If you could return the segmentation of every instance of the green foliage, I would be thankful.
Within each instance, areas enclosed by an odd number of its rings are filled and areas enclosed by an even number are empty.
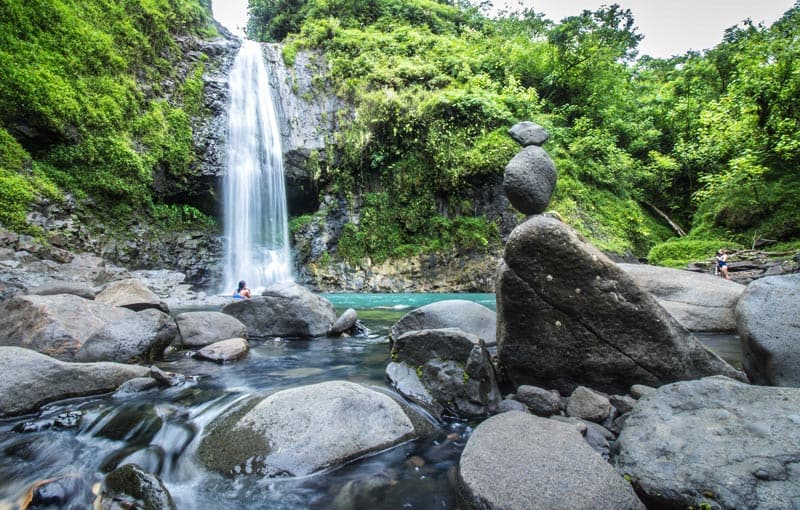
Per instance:
[[[152,216],[162,229],[169,230],[196,229],[213,229],[217,227],[216,220],[206,215],[197,209],[191,206],[183,204],[158,204],[151,207]]]
[[[289,220],[289,232],[293,235],[311,223],[315,217],[314,214],[306,214],[294,217]]]
[[[34,138],[19,137],[28,152],[8,153],[8,131],[0,129],[5,189],[19,189],[25,181],[33,187],[14,198],[14,228],[22,229],[21,214],[38,194],[58,199],[64,189],[114,215],[128,215],[155,201],[151,187],[154,171],[161,169],[177,177],[189,173],[192,160],[191,115],[202,115],[203,60],[185,76],[176,76],[175,62],[182,56],[174,35],[190,33],[208,33],[209,9],[197,0],[53,0],[48,2],[8,0],[0,4],[0,126],[25,126],[24,132],[34,133]],[[149,99],[162,94],[172,96],[171,102]],[[21,157],[30,159],[24,165],[8,162]],[[175,90],[167,90],[163,83],[176,83]],[[29,173],[20,173],[23,165]]]
[[[739,244],[728,241],[703,239],[673,239],[655,246],[651,249],[648,255],[648,259],[649,263],[657,265],[679,268],[683,268],[690,262],[702,260],[712,260],[719,249],[740,249],[744,247]]]

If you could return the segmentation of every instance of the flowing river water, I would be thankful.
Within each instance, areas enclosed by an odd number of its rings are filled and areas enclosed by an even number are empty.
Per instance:
[[[115,467],[132,462],[161,477],[180,510],[224,509],[456,509],[455,468],[474,424],[453,420],[440,423],[436,434],[306,477],[286,479],[265,479],[256,477],[226,478],[207,470],[197,462],[195,450],[208,423],[244,398],[267,395],[284,389],[332,380],[344,380],[386,388],[383,371],[390,359],[387,336],[390,326],[409,310],[434,301],[451,298],[470,299],[494,309],[494,294],[399,294],[327,294],[339,312],[352,306],[371,332],[368,337],[306,340],[270,339],[252,341],[249,356],[237,362],[223,365],[196,360],[179,350],[157,364],[160,368],[197,377],[183,386],[118,397],[107,395],[53,403],[37,414],[0,421],[0,510],[16,508],[30,486],[45,479],[62,478],[72,481],[76,495],[74,509],[91,508],[91,487]],[[737,363],[733,338],[726,335],[703,338],[730,361]]]

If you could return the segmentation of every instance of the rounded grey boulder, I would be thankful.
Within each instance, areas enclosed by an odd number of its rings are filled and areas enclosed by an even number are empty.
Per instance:
[[[19,296],[0,302],[0,344],[28,348],[65,361],[71,361],[75,354],[90,337],[109,323],[135,316],[134,311],[67,294],[40,296],[35,295]]]
[[[741,339],[743,354],[743,367],[753,383],[775,386],[800,387],[800,294],[800,273],[791,275],[766,277],[756,280],[748,285],[736,308],[737,329]]]
[[[91,335],[75,354],[74,360],[83,362],[100,361],[111,361],[123,363],[152,360],[161,358],[164,350],[174,341],[178,334],[178,330],[174,320],[167,314],[157,309],[147,308],[130,316],[107,324]]]
[[[682,325],[690,331],[733,331],[737,328],[734,311],[739,299],[745,289],[744,285],[708,274],[643,264],[627,264],[617,264],[641,287],[655,296],[659,303]]]
[[[28,349],[16,347],[0,347],[0,416],[14,415],[34,411],[45,404],[67,398],[92,395],[112,391],[128,380],[147,376],[149,371],[146,367],[113,363],[66,363]]]
[[[196,357],[203,359],[220,363],[238,360],[246,355],[249,350],[249,343],[244,338],[233,338],[224,340],[208,345],[197,351]]]
[[[149,308],[155,308],[165,312],[169,312],[168,306],[155,295],[145,284],[138,280],[132,278],[110,282],[95,298],[96,301],[137,311],[143,310]]]
[[[429,329],[457,328],[465,332],[476,336],[484,341],[488,347],[494,346],[496,342],[496,314],[493,310],[472,301],[458,299],[441,301],[422,306],[408,313],[392,326],[391,333],[392,338],[396,339],[406,332]]]
[[[350,460],[374,451],[385,449],[428,432],[429,424],[417,416],[410,416],[399,403],[387,395],[360,385],[344,381],[332,381],[280,391],[261,400],[257,400],[230,414],[212,422],[199,444],[198,455],[202,463],[210,469],[227,475],[252,474],[263,476],[304,476],[326,467]]]
[[[514,207],[526,215],[540,214],[545,211],[555,190],[557,179],[557,172],[554,164],[545,150],[540,147],[532,145],[523,148],[506,166],[503,183],[504,190],[509,200]]]
[[[230,315],[213,311],[199,311],[178,314],[175,318],[183,346],[189,347],[203,347],[219,341],[234,338],[247,338],[247,328],[241,321]]]
[[[628,483],[599,455],[587,443],[573,425],[516,411],[497,415],[481,423],[472,434],[462,454],[459,465],[461,497],[468,508],[486,510],[530,510],[564,508],[579,510],[644,510],[643,506]]]

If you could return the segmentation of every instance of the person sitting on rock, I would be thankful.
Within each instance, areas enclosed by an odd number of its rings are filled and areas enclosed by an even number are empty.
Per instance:
[[[239,281],[237,290],[234,291],[233,296],[234,299],[247,299],[251,298],[251,293],[250,289],[246,285],[246,281],[242,280],[243,281]]]
[[[718,272],[726,279],[730,279],[730,276],[728,272],[727,261],[727,255],[723,249],[720,249],[717,253],[716,257],[716,261]]]

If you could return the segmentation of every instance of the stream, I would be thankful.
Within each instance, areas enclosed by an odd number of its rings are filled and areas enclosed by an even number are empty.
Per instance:
[[[251,349],[246,359],[223,365],[196,360],[177,350],[156,365],[165,370],[196,376],[183,386],[123,396],[107,395],[63,401],[48,405],[37,414],[0,421],[0,510],[16,509],[32,485],[45,479],[63,478],[76,496],[74,508],[91,508],[92,488],[108,472],[131,461],[161,477],[180,510],[233,509],[456,509],[455,468],[474,424],[454,420],[441,423],[434,437],[410,442],[307,477],[284,479],[262,479],[255,477],[227,478],[207,470],[196,461],[195,452],[206,425],[238,402],[255,394],[265,396],[284,389],[332,380],[344,380],[385,388],[384,371],[389,359],[387,334],[392,325],[409,310],[442,299],[470,299],[494,309],[494,294],[326,294],[340,312],[352,306],[371,333],[365,338],[298,340],[271,339],[251,341]],[[733,336],[711,335],[702,339],[729,361],[737,363]]]

